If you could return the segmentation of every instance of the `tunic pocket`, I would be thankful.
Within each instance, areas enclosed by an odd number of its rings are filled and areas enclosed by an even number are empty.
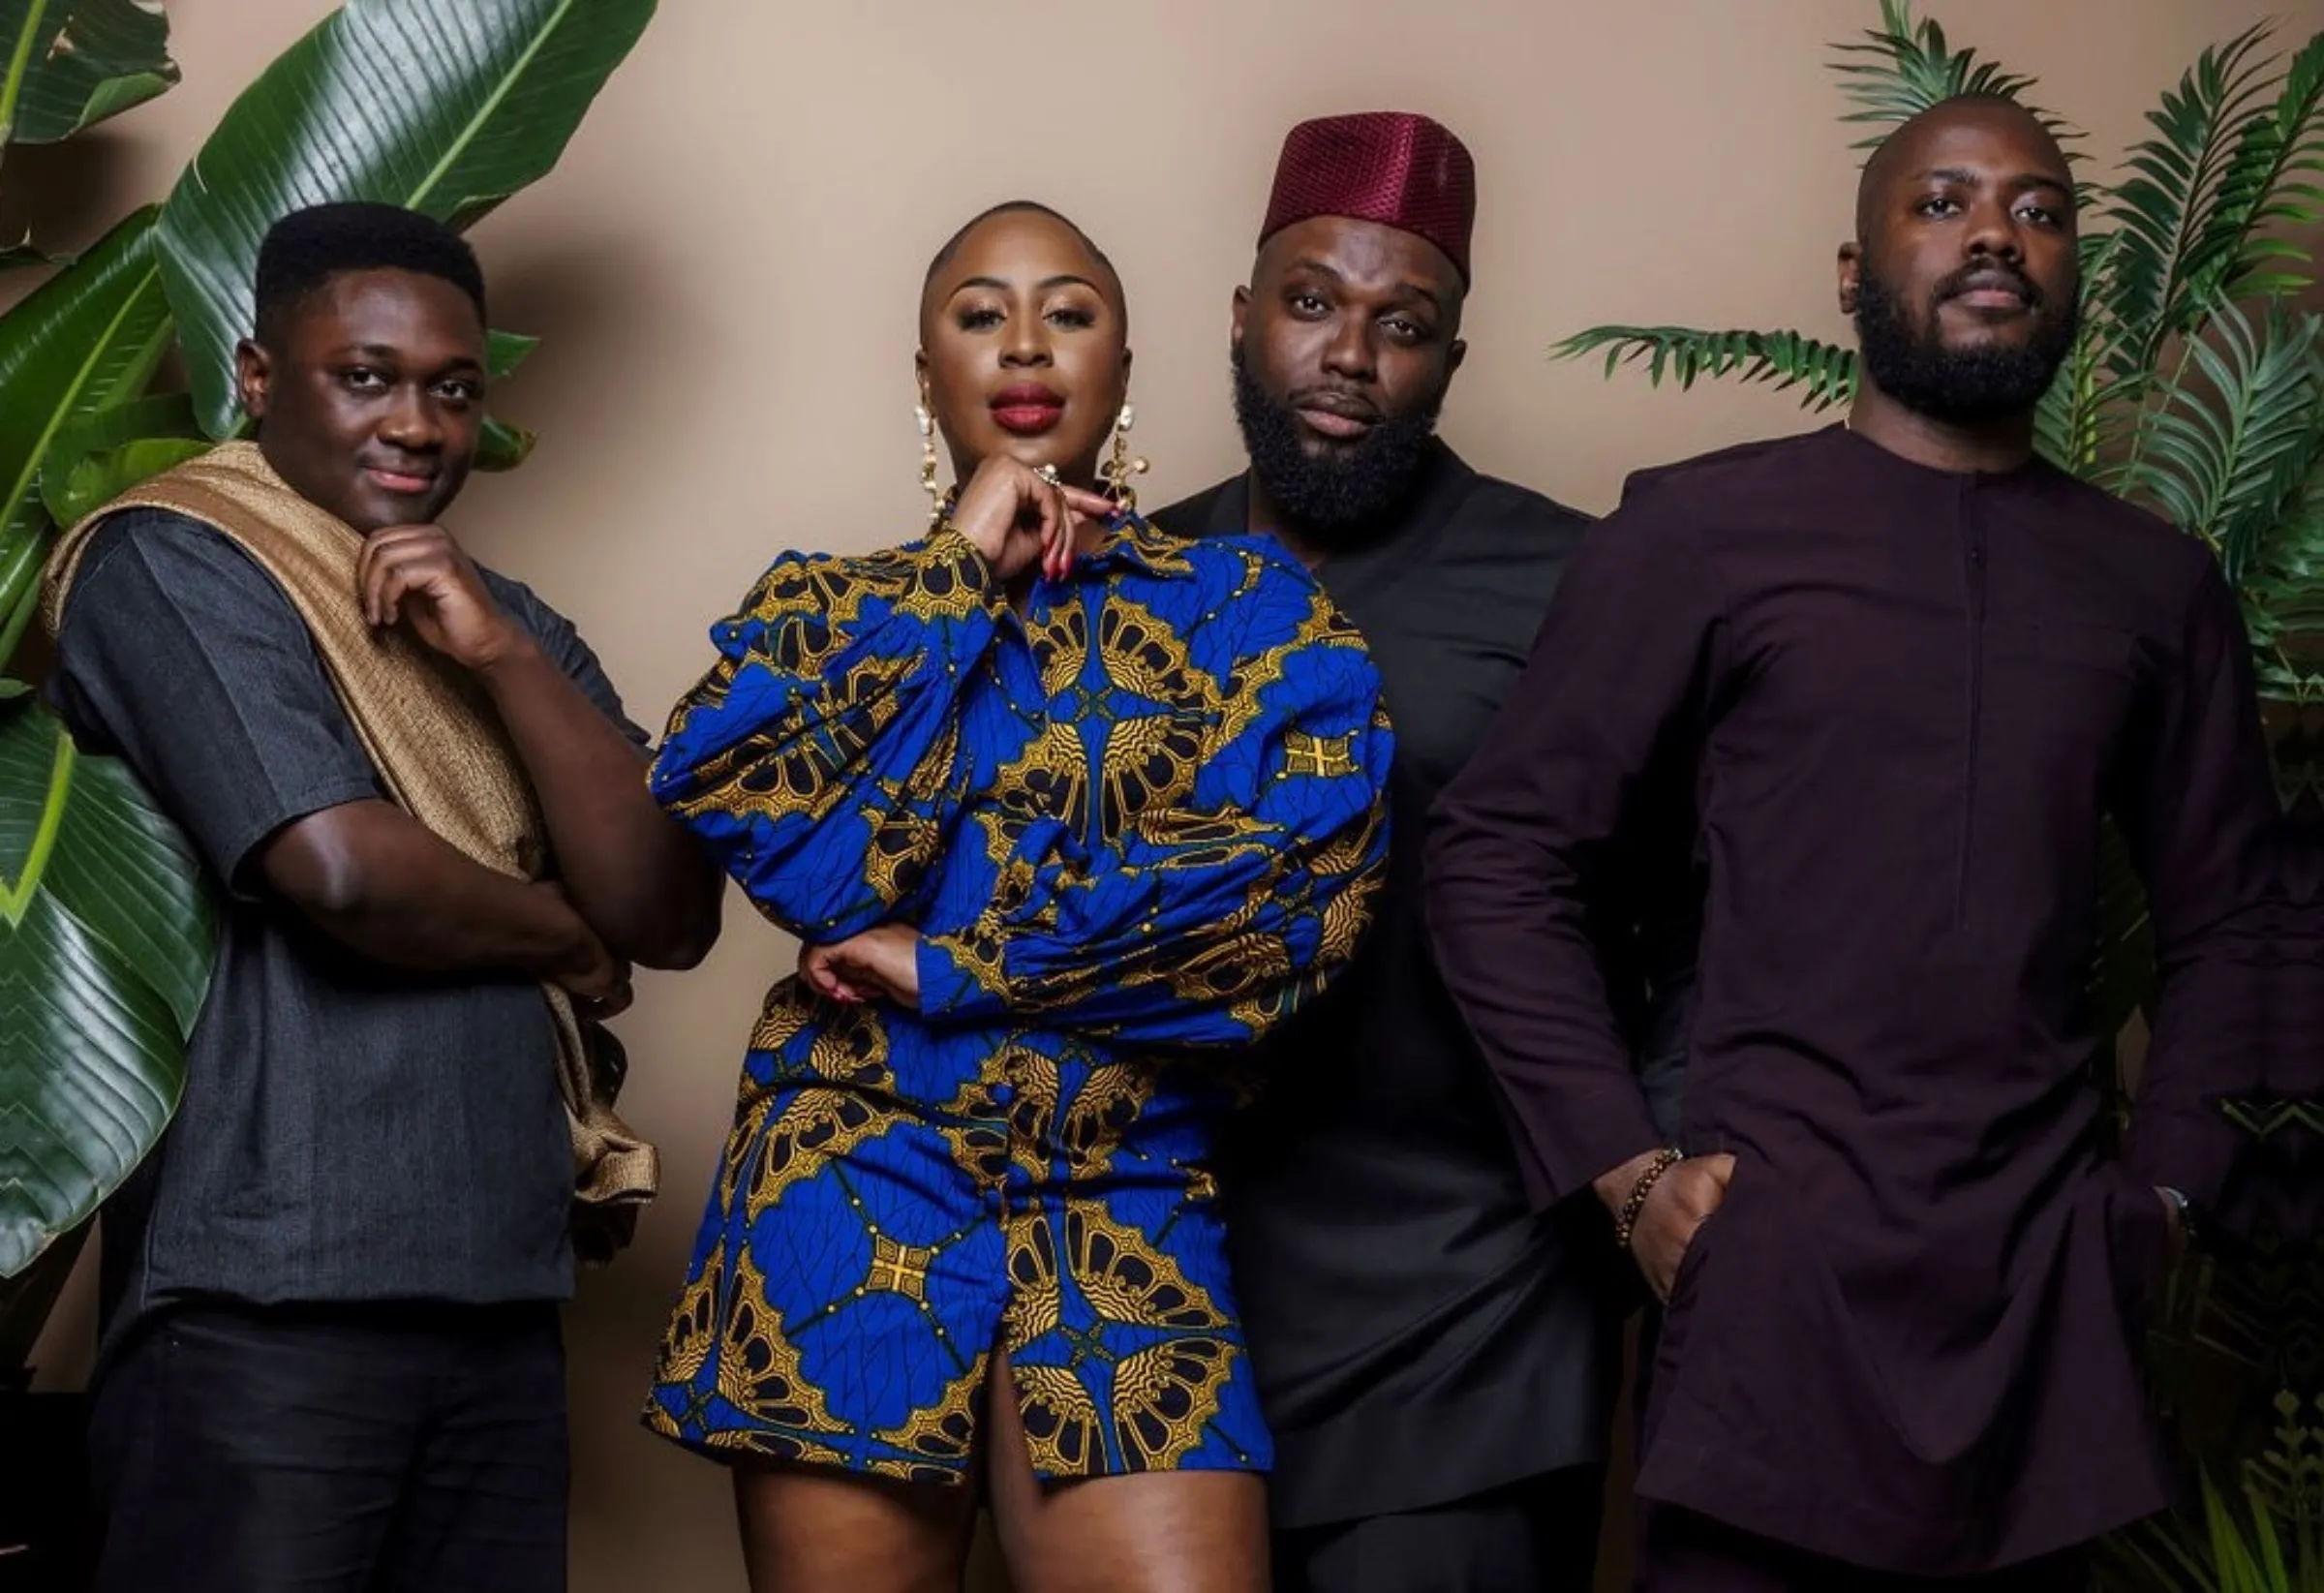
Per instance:
[[[1734,1183],[1731,1178],[1727,1190],[1719,1206],[1703,1217],[1690,1237],[1673,1276],[1669,1307],[1677,1308],[1691,1290],[1703,1263],[1706,1245],[1734,1194]]]
[[[1699,1312],[1696,1296],[1717,1229],[1736,1196],[1742,1162],[1738,1160],[1735,1177],[1731,1177],[1722,1203],[1698,1224],[1692,1235],[1674,1271],[1669,1299],[1662,1307],[1656,1327],[1647,1385],[1658,1390],[1675,1383],[1681,1371],[1691,1326]],[[1659,1413],[1656,1401],[1649,1401],[1649,1418]]]

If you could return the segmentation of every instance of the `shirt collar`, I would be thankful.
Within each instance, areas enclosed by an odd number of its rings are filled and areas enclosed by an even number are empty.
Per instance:
[[[1082,561],[1081,567],[1092,573],[1102,573],[1125,567],[1156,580],[1191,577],[1194,567],[1182,542],[1133,512],[1123,515],[1110,525],[1105,539]]]

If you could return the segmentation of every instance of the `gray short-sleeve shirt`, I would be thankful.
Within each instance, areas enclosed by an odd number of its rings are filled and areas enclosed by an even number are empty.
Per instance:
[[[422,975],[376,965],[342,948],[265,892],[248,863],[257,845],[287,824],[333,805],[385,796],[287,595],[256,563],[215,531],[163,510],[120,514],[95,534],[64,617],[51,696],[84,746],[125,759],[185,830],[228,895],[212,989],[192,1040],[184,1102],[158,1150],[107,1208],[104,1233],[107,1344],[168,1302],[196,1297],[268,1303],[397,1300],[480,1303],[564,1299],[571,1287],[566,1223],[573,1166],[556,1083],[553,1027],[537,985],[527,976]],[[570,624],[521,584],[485,572],[495,596],[604,714],[643,746],[596,659]]]

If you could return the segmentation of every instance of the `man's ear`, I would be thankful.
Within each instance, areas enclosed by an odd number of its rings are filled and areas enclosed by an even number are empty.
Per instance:
[[[269,400],[273,360],[271,355],[255,338],[238,341],[234,355],[237,393],[245,413],[254,420],[264,417]]]

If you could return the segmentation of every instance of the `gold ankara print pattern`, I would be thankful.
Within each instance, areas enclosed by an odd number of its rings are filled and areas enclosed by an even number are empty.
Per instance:
[[[894,921],[920,929],[921,1012],[832,1003],[789,978],[772,990],[746,1057],[738,1110],[645,1414],[651,1428],[702,1452],[833,1465],[905,1480],[958,1483],[968,1474],[994,1345],[1005,1348],[1037,1471],[1058,1479],[1154,1469],[1265,1469],[1271,1459],[1236,1318],[1208,1162],[1214,1127],[1240,1088],[1231,1057],[1346,965],[1366,924],[1387,846],[1384,790],[1392,747],[1374,671],[1356,634],[1303,571],[1262,538],[1180,542],[1130,518],[1062,582],[1039,582],[1020,618],[975,547],[949,527],[907,548],[857,560],[787,554],[714,634],[720,659],[675,712],[652,778],[657,798],[716,848],[761,912],[814,944]]]

